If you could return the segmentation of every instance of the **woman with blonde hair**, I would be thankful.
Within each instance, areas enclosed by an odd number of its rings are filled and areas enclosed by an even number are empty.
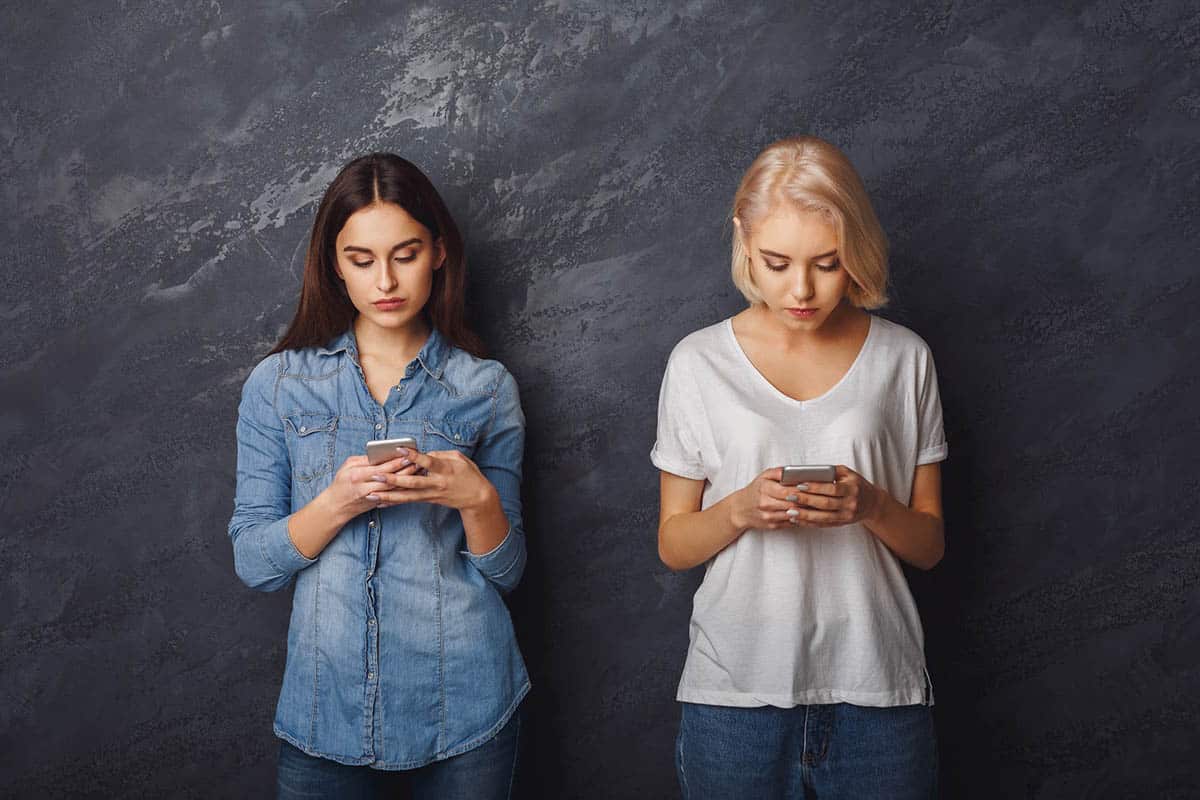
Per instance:
[[[887,244],[860,178],[843,152],[819,138],[796,137],[771,144],[752,164],[738,187],[733,206],[732,278],[749,303],[747,310],[687,336],[671,352],[660,394],[657,440],[650,457],[661,471],[660,558],[674,570],[705,564],[704,579],[694,598],[689,648],[676,699],[683,703],[675,764],[684,798],[769,797],[925,798],[936,793],[937,758],[922,629],[900,562],[929,570],[944,551],[939,462],[947,456],[934,362],[925,341],[906,328],[868,312],[886,303]]]

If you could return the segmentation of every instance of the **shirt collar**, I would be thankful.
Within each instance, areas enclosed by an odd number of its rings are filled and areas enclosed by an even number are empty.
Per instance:
[[[431,328],[430,334],[416,357],[420,365],[436,380],[440,380],[448,357],[450,348],[444,336],[435,328]],[[348,352],[356,363],[360,363],[356,340],[352,328],[350,328],[316,351],[320,355],[335,355],[342,352]]]

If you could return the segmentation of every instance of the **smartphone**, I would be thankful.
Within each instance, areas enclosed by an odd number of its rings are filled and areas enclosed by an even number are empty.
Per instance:
[[[789,465],[782,468],[781,484],[791,486],[807,482],[834,482],[836,478],[836,471],[833,465]]]
[[[377,465],[391,460],[396,457],[398,448],[404,448],[414,451],[419,451],[416,439],[412,437],[402,437],[400,438],[369,441],[366,446],[366,454],[370,465]]]

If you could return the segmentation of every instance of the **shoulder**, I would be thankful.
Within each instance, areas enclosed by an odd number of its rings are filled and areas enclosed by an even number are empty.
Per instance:
[[[700,364],[711,361],[713,355],[721,350],[727,343],[729,320],[725,319],[717,323],[704,327],[685,336],[672,349],[668,358],[668,369],[690,369]]]
[[[305,347],[305,348],[282,351],[274,355],[279,357],[279,369],[282,376],[307,378],[324,376],[338,371],[342,364],[343,350],[334,350],[324,347]]]
[[[273,395],[279,378],[283,371],[282,353],[273,353],[260,361],[253,367],[244,382],[243,391],[243,396],[264,396],[269,398]]]
[[[506,367],[499,360],[477,357],[457,347],[450,347],[442,375],[442,382],[457,395],[494,395],[516,391],[516,381]]]
[[[932,351],[924,339],[908,327],[876,315],[872,315],[874,329],[873,333],[882,349],[893,356],[919,363],[932,362]]]

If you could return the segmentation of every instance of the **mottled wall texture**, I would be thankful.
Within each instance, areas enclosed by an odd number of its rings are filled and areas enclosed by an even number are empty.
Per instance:
[[[677,339],[742,308],[727,276],[727,207],[741,172],[761,147],[785,134],[812,132],[843,146],[863,173],[892,244],[893,303],[881,313],[916,329],[938,361],[951,458],[944,464],[949,553],[934,572],[910,576],[925,621],[946,797],[1189,797],[1200,782],[1200,555],[1198,243],[1200,239],[1200,15],[1189,2],[941,3],[518,2],[505,3],[189,2],[8,3],[0,13],[0,200],[5,262],[0,271],[0,796],[241,797],[272,792],[276,743],[270,727],[282,669],[291,592],[255,594],[236,579],[226,530],[234,489],[234,421],[241,382],[294,314],[303,247],[319,195],[342,163],[369,150],[395,150],[425,167],[445,194],[467,237],[476,324],[519,381],[529,425],[526,490],[531,564],[511,606],[533,678],[522,781],[530,797],[673,798],[674,689],[685,653],[690,602],[700,571],[674,575],[656,559],[657,473],[649,462],[660,373]]]

